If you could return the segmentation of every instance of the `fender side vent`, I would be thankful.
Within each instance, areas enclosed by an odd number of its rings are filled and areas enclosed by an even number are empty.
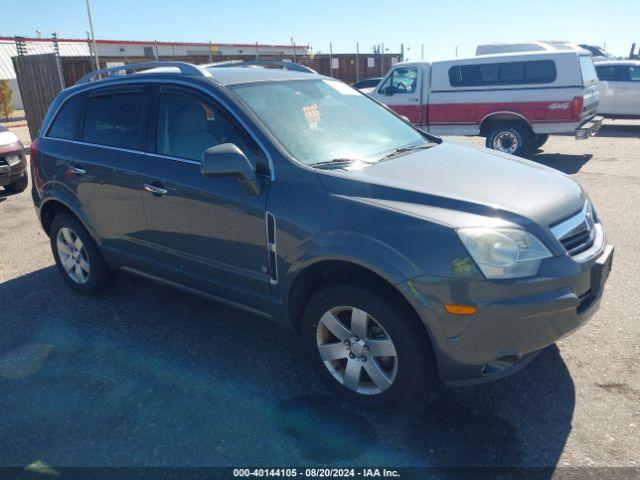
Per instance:
[[[271,284],[277,284],[278,280],[277,261],[276,236],[276,228],[275,217],[267,211],[266,216],[266,229],[267,241],[268,263],[269,275]]]

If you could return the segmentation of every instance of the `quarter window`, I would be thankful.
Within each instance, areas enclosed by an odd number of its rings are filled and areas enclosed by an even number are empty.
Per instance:
[[[74,139],[79,117],[82,109],[84,97],[81,93],[71,98],[63,105],[49,129],[47,136],[60,139]]]
[[[551,60],[537,60],[525,62],[507,62],[490,64],[464,65],[454,66],[449,69],[449,82],[452,87],[467,87],[480,86],[548,83],[554,82],[557,76],[555,62]]]
[[[83,140],[87,142],[102,145],[132,149],[142,149],[142,119],[146,104],[147,95],[143,92],[126,93],[102,95],[89,98],[85,112]]]
[[[632,81],[640,82],[640,67],[630,66],[628,68],[628,72],[629,80]]]

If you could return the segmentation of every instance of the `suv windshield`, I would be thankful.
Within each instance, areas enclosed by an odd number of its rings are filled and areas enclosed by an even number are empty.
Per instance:
[[[582,55],[579,58],[581,72],[584,86],[587,86],[597,82],[598,80],[597,74],[593,63],[592,56]]]
[[[377,162],[395,150],[431,144],[427,138],[382,107],[342,82],[325,79],[313,79],[236,85],[233,90],[256,115],[280,143],[295,159],[308,165],[355,160],[366,162]]]

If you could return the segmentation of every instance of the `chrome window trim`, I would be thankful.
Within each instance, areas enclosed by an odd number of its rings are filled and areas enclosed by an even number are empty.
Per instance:
[[[275,181],[275,169],[273,160],[269,151],[247,123],[236,114],[227,101],[207,89],[195,84],[177,79],[132,78],[123,80],[116,85],[135,84],[167,84],[178,85],[198,90],[211,98],[223,106],[228,112],[246,131],[257,144],[267,158],[270,171],[269,177],[271,181]],[[104,86],[108,83],[100,84],[85,84],[90,86],[80,89],[66,97],[64,101],[60,103],[47,122],[42,125],[41,132],[48,132],[53,121],[56,118],[59,111],[70,99],[76,95],[96,89],[98,87]],[[86,142],[72,140],[68,140],[69,141],[81,144],[98,146],[108,148],[119,149],[123,151],[160,155],[153,152],[149,152],[123,149],[106,145],[93,144]],[[43,134],[42,138],[66,141],[66,140],[48,136],[48,134]],[[168,159],[183,161],[185,159],[177,159],[173,156]]]
[[[150,152],[145,152],[145,155],[164,159],[171,160],[179,162],[184,163],[200,166],[202,162],[194,160],[178,157]]]
[[[44,135],[43,139],[52,140],[62,142],[87,146],[98,147],[119,151],[128,153],[132,153],[144,155],[147,153],[140,150],[129,149],[125,148],[99,144],[75,140],[65,139],[53,137],[45,136]]]

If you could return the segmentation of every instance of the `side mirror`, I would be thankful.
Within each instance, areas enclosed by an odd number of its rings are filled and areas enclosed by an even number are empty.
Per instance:
[[[208,177],[236,177],[247,194],[256,195],[260,194],[260,184],[256,176],[256,168],[243,152],[234,144],[230,143],[226,143],[211,147],[204,151],[201,164],[201,174]]]
[[[394,94],[394,88],[392,85],[388,85],[384,90],[384,94],[387,96],[393,96]]]

